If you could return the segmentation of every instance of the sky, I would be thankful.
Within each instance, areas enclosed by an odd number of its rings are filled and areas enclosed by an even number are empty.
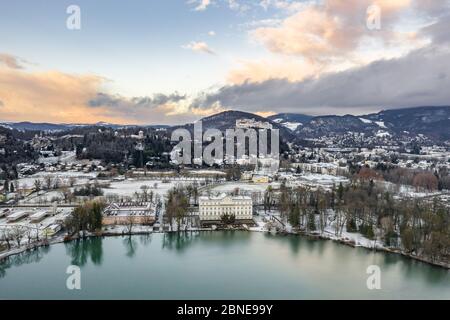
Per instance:
[[[101,121],[124,124],[179,124],[194,121],[204,116],[231,109],[252,112],[264,116],[282,112],[303,113],[313,115],[336,114],[362,114],[393,108],[450,104],[450,0],[148,0],[111,1],[107,0],[18,0],[0,2],[0,120],[64,123],[93,123]],[[69,10],[74,4],[79,11]],[[79,22],[79,28],[69,28]]]

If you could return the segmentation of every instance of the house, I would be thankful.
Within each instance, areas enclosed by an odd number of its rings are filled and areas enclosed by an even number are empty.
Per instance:
[[[62,227],[61,224],[55,223],[49,225],[43,230],[43,234],[45,237],[49,237],[53,236],[60,231]]]
[[[225,215],[234,215],[236,220],[251,220],[253,216],[252,215],[253,207],[252,198],[248,196],[234,196],[223,194],[218,196],[208,197],[199,197],[199,217],[201,221],[217,221],[221,220],[221,217]]]
[[[6,222],[15,222],[23,218],[27,217],[30,213],[31,212],[23,211],[17,211],[7,216],[6,220],[8,221]]]
[[[236,122],[236,128],[239,129],[248,129],[252,128],[257,129],[265,129],[269,130],[272,129],[272,125],[268,122],[256,121],[258,120],[252,119],[237,119]]]
[[[268,183],[269,181],[269,177],[266,175],[262,175],[254,174],[252,177],[252,182],[257,183]]]
[[[125,225],[130,223],[137,224],[153,224],[156,219],[155,214],[155,210],[152,202],[126,202],[116,203],[114,202],[107,206],[103,213],[103,217],[102,221],[104,225]]]
[[[43,220],[48,216],[52,214],[51,213],[50,211],[43,210],[35,213],[30,216],[30,221],[33,223],[37,223]]]

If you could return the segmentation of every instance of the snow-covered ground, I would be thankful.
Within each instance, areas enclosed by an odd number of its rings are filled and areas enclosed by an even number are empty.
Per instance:
[[[371,240],[358,233],[347,232],[344,225],[344,229],[340,235],[336,235],[336,227],[334,221],[328,221],[328,225],[324,229],[323,234],[319,230],[313,234],[319,235],[325,238],[338,241],[343,241],[354,244],[352,245],[368,248],[385,248],[380,241]],[[265,213],[260,210],[259,215],[254,215],[254,220],[257,226],[248,228],[250,231],[259,232],[269,232],[271,223],[269,217],[274,216],[281,220],[282,220],[278,211],[273,211]],[[283,221],[284,225],[284,230],[289,233],[294,233],[291,225],[287,221]],[[319,226],[319,222],[320,217],[316,215],[316,226]]]
[[[54,212],[54,207],[42,208],[16,207],[12,212],[25,211],[30,212],[30,215],[16,222],[7,222],[5,217],[0,218],[0,230],[4,228],[12,228],[16,226],[23,227],[29,229],[33,238],[35,238],[37,232],[39,232],[39,236],[41,239],[44,235],[43,232],[46,227],[53,224],[57,223],[58,221],[62,221],[72,212],[73,208],[57,208],[55,215],[48,216],[41,221],[37,223],[31,222],[30,217],[33,213],[40,211],[45,211]],[[21,240],[24,244],[29,240],[25,237]]]
[[[282,125],[291,130],[294,131],[300,126],[304,124],[297,122],[284,122],[286,123],[282,123]]]
[[[222,171],[214,170],[187,170],[186,173],[190,175],[217,175],[222,176],[226,175],[226,173]]]
[[[249,192],[265,192],[270,184],[273,188],[277,188],[281,185],[280,184],[276,182],[272,183],[257,183],[237,182],[228,182],[230,183],[226,183],[215,186],[211,188],[211,191],[215,193],[229,193],[233,192],[237,187],[240,191]]]
[[[62,152],[61,156],[57,157],[41,157],[38,159],[38,163],[51,164],[55,164],[59,162],[62,163],[75,163],[76,161],[76,155],[75,151],[62,151]]]
[[[382,121],[375,121],[375,122],[379,127],[387,129],[387,128],[384,122]]]
[[[368,119],[363,118],[359,118],[359,120],[360,120],[364,123],[368,124],[372,123],[372,121]]]
[[[69,185],[69,179],[74,178],[76,179],[76,184],[79,185],[85,184],[94,179],[98,176],[98,172],[93,172],[85,173],[77,171],[66,171],[62,172],[39,172],[30,176],[23,178],[18,178],[19,188],[22,189],[30,189],[34,187],[35,180],[40,180],[43,187],[45,184],[45,179],[50,176],[53,179],[59,179],[63,185]]]
[[[342,176],[338,176],[325,174],[305,173],[298,177],[294,180],[289,181],[288,185],[293,187],[298,186],[321,187],[326,189],[331,188],[334,186],[338,186],[341,182],[343,185],[349,183],[349,179]]]
[[[63,193],[59,191],[51,191],[47,192],[43,192],[42,194],[38,194],[34,193],[19,202],[21,204],[46,204],[51,202],[56,199],[62,200],[64,197]]]
[[[444,193],[441,191],[437,191],[431,192],[419,190],[416,187],[408,185],[398,185],[390,182],[384,181],[379,181],[376,183],[383,185],[387,191],[398,196],[398,197],[415,198],[431,197],[436,196],[436,197],[441,195]],[[445,195],[446,191],[444,191]]]
[[[390,137],[392,135],[389,132],[381,130],[377,130],[379,131],[376,134],[376,136],[382,138],[386,137]]]
[[[108,188],[103,189],[105,196],[111,195],[115,195],[125,197],[129,197],[133,196],[137,192],[142,192],[141,187],[145,185],[145,186],[149,187],[148,192],[153,191],[154,194],[159,194],[162,198],[167,194],[168,190],[172,188],[177,185],[188,185],[193,183],[190,181],[184,181],[172,180],[168,183],[163,183],[162,180],[126,180],[124,181],[112,182]]]

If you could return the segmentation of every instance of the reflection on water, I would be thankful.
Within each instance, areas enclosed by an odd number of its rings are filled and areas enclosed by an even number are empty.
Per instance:
[[[290,250],[295,256],[299,254],[302,249],[306,249],[310,253],[314,252],[315,253],[321,255],[323,254],[325,249],[326,241],[319,240],[315,240],[304,237],[300,242],[299,240],[300,236],[296,235],[273,235],[269,233],[265,233],[264,236],[266,239],[270,239],[272,241],[277,241],[289,246]]]
[[[140,235],[138,236],[139,240],[142,245],[146,246],[150,244],[152,240],[152,234],[143,234],[145,235]]]
[[[0,262],[0,278],[5,277],[9,268],[26,264],[36,263],[42,260],[45,255],[50,252],[51,246],[43,246],[43,247],[31,249],[25,252],[15,255],[11,256]]]
[[[195,231],[191,232],[171,233],[165,233],[162,235],[163,239],[162,244],[162,249],[174,250],[178,253],[182,253],[196,244],[204,246],[212,246],[224,249],[238,246],[242,246],[249,242],[251,238],[251,232],[231,231],[220,231],[219,233],[216,231],[205,231],[201,232]],[[220,236],[216,235],[220,234]]]
[[[122,242],[126,250],[126,256],[130,258],[134,257],[136,253],[138,246],[138,242],[136,238],[132,236],[124,236]]]
[[[175,250],[179,252],[182,252],[190,246],[199,236],[199,232],[183,232],[181,233],[165,233],[161,236],[163,237],[162,242],[162,249]]]
[[[71,264],[76,265],[80,267],[85,266],[89,257],[94,265],[101,265],[103,261],[103,250],[102,245],[103,239],[100,237],[91,237],[89,238],[79,239],[66,243],[65,244],[66,252],[71,258]]]

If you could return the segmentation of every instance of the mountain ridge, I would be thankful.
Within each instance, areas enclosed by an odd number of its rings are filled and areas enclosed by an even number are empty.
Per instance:
[[[349,132],[357,132],[369,135],[386,134],[399,136],[424,134],[439,141],[445,141],[450,139],[450,106],[422,106],[394,109],[385,109],[376,113],[357,115],[328,115],[316,116],[293,113],[282,113],[264,117],[252,113],[236,110],[229,110],[205,117],[201,119],[204,131],[211,128],[223,130],[235,127],[237,119],[254,119],[255,121],[268,122],[275,128],[280,130],[281,136],[289,140],[296,137],[302,137],[311,138],[329,135],[337,135]],[[122,125],[100,122],[93,124],[58,124],[46,122],[38,123],[27,121],[20,122],[2,122],[0,126],[21,131],[64,131],[79,127],[109,127],[115,129],[123,128],[146,127],[166,128],[171,130],[181,127],[192,129],[193,123],[172,126],[160,125]]]

